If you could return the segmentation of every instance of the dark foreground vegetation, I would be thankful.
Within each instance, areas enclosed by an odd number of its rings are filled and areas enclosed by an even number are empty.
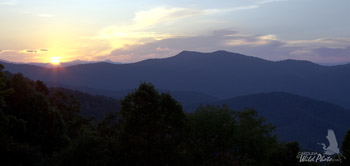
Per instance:
[[[110,113],[100,122],[80,115],[80,103],[72,96],[68,96],[60,90],[51,91],[40,81],[32,81],[25,78],[20,73],[8,77],[0,70],[0,157],[0,165],[90,165],[102,166],[107,165],[150,165],[154,166],[163,165],[269,165],[298,165],[297,156],[299,149],[298,143],[277,143],[277,136],[273,135],[274,127],[266,122],[253,110],[233,111],[224,106],[212,106],[200,107],[193,113],[185,114],[180,103],[175,100],[168,94],[156,91],[153,85],[145,83],[140,84],[139,88],[122,99],[119,112]],[[349,158],[350,134],[349,131],[343,143],[343,155]]]

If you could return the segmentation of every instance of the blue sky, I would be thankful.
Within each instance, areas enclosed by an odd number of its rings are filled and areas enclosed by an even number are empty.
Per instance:
[[[350,1],[346,0],[209,0],[196,1],[192,0],[162,1],[145,0],[141,1],[93,0],[0,0],[0,19],[2,23],[0,30],[0,59],[18,62],[49,62],[53,58],[62,61],[70,61],[75,59],[96,61],[108,59],[121,62],[134,62],[150,58],[162,58],[175,55],[183,50],[210,52],[218,50],[225,50],[272,60],[295,59],[302,59],[324,64],[338,64],[350,62],[350,18]]]

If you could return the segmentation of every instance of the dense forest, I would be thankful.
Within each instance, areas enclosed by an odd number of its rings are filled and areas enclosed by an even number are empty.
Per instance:
[[[159,93],[151,83],[141,83],[137,89],[130,93],[120,101],[120,110],[101,110],[105,111],[112,111],[103,118],[91,118],[89,113],[83,116],[81,112],[84,98],[80,96],[80,101],[72,94],[63,89],[49,90],[43,82],[29,80],[21,74],[8,75],[3,72],[3,66],[0,66],[0,157],[0,165],[87,165],[150,165],[154,166],[161,165],[270,165],[299,165],[297,157],[300,148],[297,142],[281,143],[277,141],[277,137],[274,133],[274,126],[266,122],[255,110],[247,109],[238,111],[232,110],[225,106],[200,106],[192,113],[184,113],[181,105],[169,93]],[[350,160],[350,130],[345,137],[342,147],[342,154]],[[340,165],[349,165],[349,160],[344,160]],[[89,106],[84,110],[90,110],[94,107]],[[90,97],[84,100],[90,100],[95,99]]]

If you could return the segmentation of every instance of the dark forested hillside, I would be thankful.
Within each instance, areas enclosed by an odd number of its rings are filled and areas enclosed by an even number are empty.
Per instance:
[[[181,91],[191,91],[198,92],[213,96],[221,99],[231,97],[264,92],[283,91],[335,103],[346,108],[350,108],[350,88],[347,87],[350,85],[350,65],[331,66],[322,66],[310,62],[304,61],[289,60],[274,62],[230,52],[220,51],[209,53],[204,53],[184,51],[177,55],[169,58],[161,59],[152,59],[130,64],[119,64],[101,63],[77,65],[64,68],[55,68],[51,69],[28,65],[24,65],[3,63],[10,72],[21,72],[26,76],[35,80],[42,80],[45,82],[55,82],[70,86],[81,87],[85,87],[117,91],[122,90],[135,89],[141,81],[152,82],[157,88],[161,89]]]
[[[271,93],[263,93],[232,98],[212,103],[211,104],[217,105],[226,104],[230,109],[241,110],[245,108],[253,108],[257,110],[259,114],[265,117],[267,121],[276,126],[276,132],[281,141],[298,141],[303,148],[322,151],[322,147],[316,143],[323,142],[327,142],[326,136],[328,129],[332,129],[335,131],[338,141],[341,142],[344,135],[349,128],[350,124],[350,111],[336,105],[322,101],[315,100],[305,97],[282,92],[275,92]]]
[[[117,112],[120,108],[120,104],[119,100],[114,99],[110,97],[107,97],[99,95],[93,95],[86,93],[81,92],[79,91],[62,88],[49,88],[50,94],[52,95],[59,91],[63,92],[66,96],[74,96],[74,97],[80,104],[80,113],[85,117],[89,118],[91,117],[98,121],[102,120],[109,112]]]
[[[0,164],[5,166],[16,165],[85,165],[89,166],[126,165],[236,165],[295,165],[297,161],[296,156],[299,149],[298,143],[294,142],[286,143],[279,143],[273,133],[274,127],[268,123],[255,111],[251,109],[240,111],[231,110],[226,107],[217,107],[213,106],[201,107],[191,114],[185,114],[180,103],[167,93],[159,93],[152,84],[142,83],[136,90],[124,97],[121,101],[120,111],[116,113],[108,113],[103,120],[96,124],[80,115],[80,103],[77,99],[88,101],[92,98],[74,91],[54,89],[49,90],[42,81],[32,81],[18,74],[8,77],[1,71],[4,67],[0,66],[0,151],[1,157]],[[70,96],[75,93],[77,98]]]
[[[178,91],[170,90],[158,89],[160,92],[169,93],[177,100],[186,108],[191,106],[194,105],[198,106],[198,105],[216,101],[220,99],[217,98],[212,96],[197,92],[191,91]],[[79,87],[69,86],[62,84],[55,83],[49,82],[44,83],[49,87],[62,87],[66,89],[70,89],[77,90],[81,92],[85,92],[89,94],[96,95],[111,97],[117,100],[118,101],[133,91],[135,89],[122,90],[116,91],[110,90],[96,89],[84,87]]]

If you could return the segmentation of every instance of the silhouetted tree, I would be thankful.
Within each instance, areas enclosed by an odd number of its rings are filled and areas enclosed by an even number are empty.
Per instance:
[[[120,118],[121,128],[121,132],[119,137],[120,155],[121,159],[120,164],[129,165],[174,165],[181,161],[179,158],[181,152],[180,149],[180,145],[184,137],[183,133],[185,125],[185,115],[182,110],[182,106],[168,94],[159,94],[152,84],[142,83],[137,90],[127,95],[121,102]]]
[[[85,126],[80,130],[80,134],[72,141],[68,147],[61,151],[58,157],[55,162],[57,165],[68,166],[75,166],[79,165],[90,166],[103,166],[108,165],[109,161],[109,157],[110,155],[108,149],[106,140],[99,136],[95,128],[91,126]]]
[[[131,93],[121,100],[121,108],[119,112],[110,113],[100,122],[96,124],[90,119],[83,118],[80,113],[80,103],[73,95],[78,93],[83,101],[88,103],[92,98],[80,93],[64,91],[57,89],[48,89],[43,82],[39,81],[34,82],[26,78],[21,74],[17,74],[6,77],[2,71],[4,66],[0,65],[0,165],[102,165],[230,165],[294,165],[296,161],[296,154],[299,148],[297,143],[278,144],[272,132],[274,128],[253,110],[233,111],[224,106],[220,107],[216,106],[199,107],[196,111],[185,116],[181,105],[168,94],[158,92],[151,83],[141,83],[138,89]],[[349,131],[343,143],[343,154],[348,157],[349,153]],[[102,96],[93,102],[107,101]]]
[[[342,154],[346,159],[344,160],[343,158],[343,162],[342,165],[350,165],[350,130],[348,130],[346,134],[342,143]]]
[[[35,90],[42,93],[43,95],[47,96],[49,93],[49,91],[45,84],[41,81],[39,80],[37,80],[34,85]]]
[[[257,112],[253,110],[235,111],[230,110],[225,106],[221,107],[209,106],[204,107],[200,107],[193,113],[189,115],[191,130],[190,135],[191,140],[188,146],[192,148],[190,154],[193,156],[193,164],[195,163],[199,165],[269,165],[269,155],[272,153],[271,150],[278,146],[275,136],[272,135],[273,127],[269,124],[265,124],[263,117],[258,116]]]
[[[237,131],[236,124],[236,120],[234,117],[234,112],[229,110],[227,107],[220,107],[210,106],[204,107],[200,106],[196,111],[188,116],[189,120],[190,132],[190,140],[187,145],[190,151],[189,155],[191,155],[192,159],[192,164],[199,165],[229,165],[235,163],[234,157],[235,157],[233,150],[235,143],[235,136]]]
[[[272,153],[270,157],[270,164],[276,166],[293,166],[298,165],[299,162],[297,158],[295,157],[298,155],[299,149],[299,144],[296,142],[291,142],[289,143],[283,143],[276,146],[272,151]]]

